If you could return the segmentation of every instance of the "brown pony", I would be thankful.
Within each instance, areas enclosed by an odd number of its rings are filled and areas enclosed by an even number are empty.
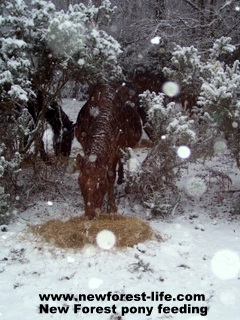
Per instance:
[[[121,86],[116,88],[105,85],[95,89],[87,102],[80,111],[76,122],[75,133],[76,137],[83,147],[84,156],[78,155],[78,163],[80,171],[78,182],[83,196],[85,207],[85,215],[92,220],[101,209],[105,195],[107,195],[107,212],[116,212],[117,208],[114,195],[114,184],[116,176],[116,168],[118,163],[122,169],[121,158],[121,149],[128,147],[133,147],[137,144],[141,137],[142,131],[140,118],[135,109],[135,101],[136,97],[134,92],[125,86]]]

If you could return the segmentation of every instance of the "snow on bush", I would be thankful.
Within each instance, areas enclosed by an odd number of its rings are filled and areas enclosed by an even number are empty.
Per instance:
[[[140,95],[141,99],[141,106],[146,110],[148,119],[148,126],[150,126],[154,133],[154,139],[157,143],[162,140],[166,141],[171,140],[172,146],[176,147],[182,144],[187,144],[191,145],[196,139],[196,135],[194,131],[191,127],[194,123],[194,121],[183,115],[175,109],[175,103],[169,103],[165,106],[165,95],[161,93],[157,94],[154,92],[147,91]]]
[[[183,93],[194,94],[199,92],[200,87],[204,76],[207,72],[205,67],[201,60],[201,57],[198,51],[194,46],[188,47],[182,47],[177,45],[172,55],[171,63],[172,67],[165,67],[163,70],[166,76],[180,84],[182,94]]]
[[[57,11],[53,3],[41,0],[33,0],[26,2],[22,0],[7,0],[1,3],[0,18],[0,105],[1,109],[0,118],[2,125],[0,129],[0,143],[5,146],[2,152],[1,171],[3,175],[14,175],[16,168],[12,166],[16,153],[20,155],[16,165],[27,159],[34,158],[29,156],[33,152],[36,157],[43,133],[46,109],[55,101],[61,97],[62,90],[69,81],[76,81],[84,83],[97,83],[115,79],[121,75],[121,69],[118,65],[118,56],[121,52],[119,43],[103,29],[109,20],[113,11],[110,1],[102,0],[98,7],[89,2],[88,6],[82,3],[74,5],[70,5],[67,11]],[[41,95],[42,102],[37,101]],[[30,110],[36,112],[31,115]]]
[[[190,150],[197,139],[194,129],[194,121],[185,116],[175,108],[175,103],[164,104],[164,94],[146,91],[141,95],[141,106],[146,110],[148,118],[148,124],[151,128],[153,132],[153,140],[154,146],[150,151],[142,166],[138,179],[135,179],[137,187],[140,192],[140,196],[144,204],[149,210],[150,216],[159,215],[163,216],[172,212],[178,200],[177,193],[176,182],[179,177],[181,169],[186,164],[186,160],[179,156],[178,150],[180,146],[184,146]]]
[[[235,51],[236,47],[230,43],[232,41],[231,37],[222,37],[219,39],[217,39],[213,45],[213,47],[209,50],[211,58],[216,59],[220,57],[222,55],[226,53],[232,53]]]
[[[33,0],[29,6],[22,0],[9,0],[4,3],[4,7],[0,20],[1,29],[0,36],[1,55],[0,59],[1,83],[1,94],[6,99],[21,99],[25,100],[30,93],[30,87],[33,86],[39,89],[49,80],[50,84],[50,92],[63,85],[73,77],[78,77],[78,81],[89,81],[92,76],[91,82],[109,79],[122,75],[117,59],[121,51],[119,43],[105,31],[99,28],[98,17],[103,15],[105,19],[110,19],[112,9],[109,1],[102,1],[100,6],[96,7],[90,4],[86,5],[82,4],[70,5],[67,12],[56,10],[54,4],[41,0]],[[20,86],[23,90],[17,89],[16,85]]]
[[[199,98],[199,103],[210,116],[213,123],[223,135],[232,154],[236,161],[238,167],[240,167],[240,116],[240,102],[239,97],[240,75],[239,61],[238,60],[234,62],[233,67],[226,66],[219,64],[217,69],[213,72],[211,77],[208,81],[204,81],[201,88],[201,92]]]
[[[176,46],[172,54],[171,63],[171,67],[165,67],[163,70],[165,75],[173,79],[179,83],[181,88],[181,92],[184,93],[199,95],[203,81],[208,81],[212,75],[221,63],[218,59],[223,55],[227,53],[231,53],[237,48],[231,44],[231,37],[222,37],[216,40],[211,48],[209,49],[207,53],[201,54],[198,49],[193,46],[187,47]]]
[[[59,56],[62,60],[61,64],[65,70],[70,64],[76,68],[75,73],[78,72],[87,76],[89,81],[93,82],[97,80],[88,78],[91,77],[97,77],[98,81],[102,77],[105,81],[108,77],[113,78],[121,74],[121,70],[118,64],[118,57],[121,52],[120,45],[112,36],[108,35],[106,31],[99,29],[99,27],[95,20],[97,16],[102,14],[102,10],[106,14],[104,15],[110,18],[111,9],[108,1],[104,1],[100,7],[90,6],[86,6],[82,3],[75,5],[70,5],[67,12],[56,12],[52,20],[49,25],[46,35],[46,40],[54,55]]]
[[[239,104],[239,89],[240,81],[239,60],[235,61],[231,67],[224,62],[225,55],[233,53],[236,47],[231,44],[231,37],[222,37],[216,40],[212,47],[208,51],[201,55],[195,47],[184,47],[176,46],[171,58],[172,68],[163,68],[166,75],[179,83],[182,93],[190,96],[194,96],[200,109],[198,110],[198,119],[200,117],[205,126],[205,130],[201,130],[202,138],[202,142],[206,141],[206,131],[210,135],[215,135],[217,129],[220,136],[223,134],[228,143],[228,146],[237,162],[237,165],[240,166],[239,157],[240,150],[239,139]]]
[[[7,160],[4,156],[4,151],[6,148],[4,144],[1,144],[0,147],[0,224],[4,223],[6,221],[6,217],[9,216],[10,202],[11,198],[10,195],[6,189],[4,185],[4,179],[8,178],[8,179],[16,177],[19,171],[19,167],[21,160],[20,154],[17,151],[14,155],[11,160]]]

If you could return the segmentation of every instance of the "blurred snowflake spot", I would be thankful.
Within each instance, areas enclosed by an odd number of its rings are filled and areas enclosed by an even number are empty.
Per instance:
[[[110,25],[110,30],[113,32],[117,32],[118,31],[118,27],[116,25],[112,25],[111,27]]]
[[[93,163],[94,162],[97,160],[97,156],[93,154],[92,153],[89,157],[89,161]]]
[[[190,155],[191,154],[191,150],[186,146],[180,146],[177,151],[177,155],[181,158],[183,159],[187,159]]]
[[[194,177],[192,178],[191,178],[187,181],[186,188],[187,193],[191,196],[195,196],[195,197],[203,195],[207,188],[205,183],[204,180],[198,177]]]
[[[116,238],[113,232],[109,230],[101,230],[97,235],[96,240],[99,247],[105,250],[109,250],[114,247],[114,246],[116,242]]]
[[[82,251],[84,255],[89,257],[95,255],[96,251],[96,250],[95,246],[90,244],[86,244],[83,248]]]
[[[108,176],[111,177],[115,174],[114,173],[112,170],[108,170]]]
[[[90,110],[90,115],[93,117],[97,117],[99,115],[100,111],[99,112],[99,107],[92,107]]]
[[[166,135],[162,135],[161,138],[163,140],[165,140],[167,138]]]
[[[162,90],[167,96],[172,97],[176,96],[178,95],[180,91],[179,86],[178,84],[172,81],[169,81],[165,82],[162,88]]]
[[[214,147],[214,151],[216,154],[220,154],[225,152],[227,148],[227,145],[225,141],[222,140],[220,141],[215,142]]]
[[[100,208],[96,208],[95,211],[95,212],[98,216],[101,212],[101,209]]]
[[[233,123],[232,121],[232,126],[233,128],[237,128],[238,126],[238,124],[235,120]]]
[[[161,54],[164,54],[166,51],[164,47],[161,47],[159,50],[160,55]]]
[[[103,283],[103,280],[102,279],[93,277],[94,278],[90,278],[88,282],[88,285],[90,289],[96,289],[100,287]]]
[[[240,10],[240,6],[236,6],[235,9],[235,11],[239,12]]]
[[[83,59],[79,59],[78,61],[78,65],[84,65],[85,64],[85,60]]]
[[[222,280],[229,280],[235,278],[238,274],[240,270],[240,259],[238,253],[234,251],[226,249],[217,252],[214,256],[211,262],[211,265],[212,271],[215,275],[217,277]]]
[[[161,40],[161,37],[160,36],[156,36],[150,40],[152,44],[159,44]]]
[[[48,201],[47,203],[50,207],[51,205],[52,207],[53,203],[52,201]]]

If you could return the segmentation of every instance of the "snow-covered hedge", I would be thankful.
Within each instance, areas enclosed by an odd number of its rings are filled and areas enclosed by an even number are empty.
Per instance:
[[[7,0],[1,2],[0,17],[0,118],[2,125],[0,129],[0,144],[5,146],[1,151],[1,173],[4,193],[8,191],[4,183],[10,171],[14,173],[16,169],[14,163],[19,166],[22,160],[29,159],[29,153],[34,151],[36,155],[44,127],[44,114],[51,103],[61,97],[62,90],[68,82],[97,83],[115,79],[122,75],[121,69],[118,65],[118,55],[122,52],[119,43],[102,28],[109,20],[113,11],[109,0],[101,0],[97,8],[90,1],[88,5],[81,4],[71,5],[67,11],[57,11],[53,3],[49,1],[37,0],[26,1],[22,0]],[[30,110],[40,106],[43,107],[32,116]],[[38,100],[40,96],[43,101],[38,105]]]
[[[231,55],[236,48],[231,42],[231,38],[227,37],[222,37],[216,40],[212,47],[207,52],[201,53],[194,47],[183,47],[177,46],[172,55],[172,67],[164,69],[165,74],[173,79],[180,85],[181,93],[189,95],[194,95],[197,101],[197,104],[205,114],[205,120],[210,123],[214,128],[219,130],[219,135],[223,134],[227,142],[229,148],[236,160],[238,166],[240,167],[240,145],[239,141],[240,133],[240,121],[239,117],[240,113],[240,73],[239,62],[237,59],[231,66],[224,62],[225,55]]]
[[[181,172],[181,168],[186,165],[186,161],[179,152],[182,148],[190,152],[197,139],[196,133],[194,129],[194,121],[181,113],[176,107],[175,103],[169,103],[165,105],[164,94],[146,91],[141,96],[141,107],[146,110],[148,119],[148,126],[150,126],[153,133],[153,146],[142,165],[141,169],[134,180],[135,184],[131,188],[138,193],[142,202],[149,209],[150,215],[159,214],[163,216],[171,212],[178,201],[178,193],[176,183]]]

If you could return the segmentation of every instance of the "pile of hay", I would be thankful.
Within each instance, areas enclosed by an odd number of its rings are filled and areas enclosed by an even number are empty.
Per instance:
[[[49,243],[61,248],[75,248],[73,249],[81,248],[89,244],[96,245],[96,238],[100,231],[105,230],[111,231],[115,236],[116,242],[115,246],[119,248],[126,247],[131,247],[141,242],[143,242],[153,237],[153,231],[147,222],[135,217],[126,216],[118,214],[100,214],[98,218],[93,220],[88,220],[84,217],[76,217],[64,222],[59,220],[52,220],[40,225],[31,226],[30,228],[33,233],[40,236]]]

